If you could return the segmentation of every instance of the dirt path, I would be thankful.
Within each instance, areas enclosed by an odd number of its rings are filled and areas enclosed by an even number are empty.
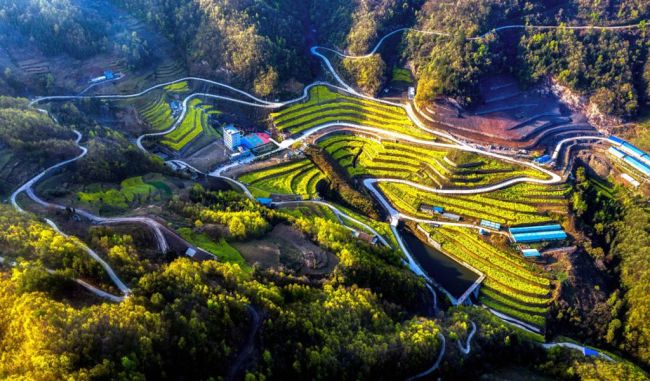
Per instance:
[[[255,347],[255,342],[257,334],[263,322],[258,312],[250,304],[247,309],[251,318],[251,326],[246,340],[243,346],[240,350],[225,377],[225,381],[232,381],[237,377],[242,370],[242,368],[247,362],[253,354]]]

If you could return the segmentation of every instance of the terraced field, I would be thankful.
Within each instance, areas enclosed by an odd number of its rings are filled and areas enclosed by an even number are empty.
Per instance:
[[[349,135],[334,135],[319,141],[319,146],[323,148],[347,170],[350,176],[370,176],[378,178],[383,177],[405,179],[436,188],[470,188],[494,184],[517,177],[526,176],[536,178],[546,178],[545,174],[534,170],[457,151],[437,150],[431,147],[422,147],[411,144],[408,145],[387,140],[379,141],[378,139]]]
[[[431,234],[431,238],[440,243],[444,252],[473,266],[485,274],[486,278],[481,287],[479,300],[486,306],[541,328],[545,327],[545,321],[551,296],[551,283],[549,279],[543,276],[535,265],[528,263],[517,252],[505,251],[495,247],[485,241],[473,230],[457,227],[446,226],[435,228],[422,226]]]
[[[137,107],[139,113],[151,126],[154,131],[162,131],[171,127],[173,122],[172,113],[169,105],[162,93],[160,95],[154,98],[148,103],[140,107]]]
[[[157,82],[166,82],[181,78],[185,76],[185,70],[179,62],[175,61],[168,61],[158,66],[155,71],[155,77]]]
[[[519,201],[509,201],[496,198],[491,195],[460,195],[438,194],[423,191],[406,184],[386,183],[378,183],[379,188],[389,200],[394,207],[404,213],[424,218],[432,218],[428,214],[420,212],[418,208],[421,203],[445,207],[445,211],[461,215],[467,219],[476,220],[485,219],[507,225],[547,222],[553,219],[542,213],[536,204]]]
[[[99,185],[94,191],[84,192],[78,192],[77,196],[79,201],[98,208],[105,207],[116,209],[125,209],[132,203],[138,199],[160,199],[161,197],[171,195],[171,190],[162,180],[149,181],[145,182],[141,176],[126,179],[120,183],[120,189],[112,189],[114,188],[105,189]]]
[[[432,135],[420,129],[411,122],[403,108],[383,103],[345,95],[332,91],[327,86],[315,86],[309,90],[309,100],[290,106],[270,115],[277,130],[287,132],[291,134],[297,134],[326,123],[335,122],[345,122],[383,129],[430,140],[435,139]]]
[[[249,188],[256,196],[266,197],[270,194],[294,194],[302,196],[304,199],[318,197],[317,185],[321,180],[325,180],[325,176],[310,160],[303,160],[287,163],[257,171],[251,172],[239,177],[239,180],[250,185]]]
[[[209,115],[221,113],[210,105],[202,103],[200,99],[192,99],[188,105],[188,110],[181,124],[173,131],[163,136],[162,144],[163,144],[177,151],[181,150],[207,130],[210,129],[208,122]]]
[[[401,82],[409,84],[413,83],[413,79],[412,79],[410,70],[403,68],[397,67],[393,67],[391,74],[391,81],[394,82]]]
[[[168,92],[175,93],[185,93],[190,91],[190,89],[189,85],[187,81],[184,81],[180,82],[174,83],[164,87],[164,90]]]

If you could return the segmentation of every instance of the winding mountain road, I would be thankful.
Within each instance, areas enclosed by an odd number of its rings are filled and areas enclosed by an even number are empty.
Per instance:
[[[441,348],[438,356],[436,360],[432,366],[428,369],[414,376],[407,378],[406,381],[411,381],[425,377],[429,375],[433,372],[439,367],[442,360],[444,356],[446,348],[446,341],[444,336],[439,332],[437,336],[441,342]]]
[[[472,338],[476,332],[477,330],[476,324],[472,321],[470,321],[472,328],[466,340],[466,344],[464,346],[459,339],[457,342],[460,351],[464,354],[466,355],[470,353],[471,349],[471,342]]]
[[[514,24],[495,28],[485,33],[478,36],[465,38],[468,40],[479,40],[502,31],[515,29],[542,30],[564,29],[571,30],[582,30],[621,31],[641,28],[641,24],[635,24],[616,26],[602,26],[588,25],[584,26],[554,25],[534,25]],[[382,37],[368,53],[359,55],[352,55],[341,52],[337,50],[325,47],[319,46],[312,47],[312,49],[319,49],[331,52],[342,58],[355,59],[361,59],[370,57],[377,53],[383,43],[389,38],[397,34],[405,32],[413,32],[421,34],[431,35],[443,37],[450,37],[453,35],[447,32],[428,30],[423,30],[415,28],[405,27],[400,28],[388,33]]]
[[[335,206],[327,202],[316,200],[300,200],[298,201],[276,202],[272,204],[280,206],[298,204],[311,204],[320,205],[331,209],[334,214],[353,223],[361,226],[367,230],[373,233],[383,245],[387,247],[392,247],[385,239],[385,238],[374,229],[365,223],[345,213]]]
[[[529,167],[549,175],[548,179],[521,177],[508,180],[501,183],[473,189],[438,189],[425,186],[405,180],[384,178],[378,179],[366,179],[363,183],[388,211],[391,219],[391,229],[400,247],[407,257],[409,267],[415,273],[431,281],[419,267],[406,248],[396,227],[399,220],[427,221],[439,224],[458,224],[439,221],[414,219],[397,211],[374,186],[377,182],[389,182],[406,184],[428,192],[443,194],[473,194],[490,192],[524,182],[549,185],[563,182],[562,177],[533,163],[508,156],[471,147],[447,133],[431,129],[419,120],[410,104],[405,105],[375,98],[359,93],[338,75],[329,59],[318,50],[333,52],[340,57],[356,59],[367,58],[376,53],[386,39],[401,32],[408,31],[441,36],[451,36],[444,32],[419,30],[411,28],[402,28],[387,34],[380,39],[370,52],[364,55],[353,56],[328,48],[317,46],[311,47],[311,54],[319,58],[342,87],[335,86],[324,82],[316,82],[305,87],[302,96],[285,102],[270,102],[226,84],[198,77],[186,77],[152,86],[140,92],[131,94],[55,96],[40,97],[30,101],[30,107],[42,102],[88,99],[126,99],[138,97],[160,88],[184,81],[196,81],[226,89],[250,99],[244,100],[232,97],[207,93],[194,93],[185,98],[182,103],[182,111],[178,119],[165,131],[143,134],[137,138],[136,144],[140,150],[147,152],[142,143],[144,138],[165,135],[178,127],[187,113],[189,100],[196,97],[207,97],[260,108],[275,109],[307,99],[309,90],[314,86],[326,85],[366,99],[402,107],[417,127],[454,143],[452,144],[418,139],[407,135],[366,126],[348,123],[329,123],[318,126],[302,134],[299,138],[285,140],[272,154],[283,150],[324,129],[334,127],[354,128],[358,130],[384,134],[388,136],[413,143],[472,152]],[[24,192],[34,201],[45,206],[61,208],[61,206],[45,202],[36,196],[32,189],[33,185],[49,172],[81,158],[87,153],[86,148],[79,145],[81,134],[75,130],[77,137],[76,142],[82,151],[77,157],[56,164],[40,173],[17,189],[11,196],[11,203],[18,210],[24,212],[16,200],[18,194]],[[153,230],[160,248],[164,251],[166,243],[160,229],[159,223],[145,217],[102,218],[81,210],[80,213],[92,221],[100,223],[129,223],[134,222],[146,224]],[[638,28],[638,25],[604,27],[598,26],[553,26],[509,25],[496,28],[482,35],[468,39],[481,39],[491,34],[510,29],[557,29],[561,28],[579,30],[622,30]],[[83,249],[104,268],[118,288],[128,297],[130,291],[105,262],[82,242]],[[244,184],[221,174],[231,167],[247,163],[243,161],[230,164],[212,171],[209,175],[226,179],[241,188],[252,199],[252,194]],[[445,352],[445,337],[439,333],[441,348],[437,361],[427,370],[408,379],[411,380],[427,376],[439,367]],[[554,156],[561,150],[562,145],[569,141],[582,140],[606,139],[602,137],[587,136],[565,139],[558,144]],[[527,330],[536,328],[494,311],[496,315],[509,322]],[[322,203],[339,215],[356,223],[361,223],[330,204]],[[473,329],[468,338],[466,347],[459,342],[459,349],[464,353],[469,353],[471,339],[476,329],[472,321]],[[121,301],[124,297],[116,297],[95,288],[94,294],[104,293],[105,298]],[[549,343],[548,347],[559,346],[572,347],[573,343]],[[64,235],[52,221],[46,220],[54,229]],[[431,291],[435,301],[437,297],[431,286],[426,285]],[[388,244],[381,235],[377,234],[384,244]],[[360,224],[374,232],[368,225]],[[175,161],[190,167],[180,160]],[[94,288],[86,283],[85,288]],[[78,283],[84,285],[83,281],[77,280]]]

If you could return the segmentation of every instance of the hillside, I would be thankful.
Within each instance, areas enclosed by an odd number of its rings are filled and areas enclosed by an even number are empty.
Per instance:
[[[19,380],[478,380],[650,380],[649,262],[650,127],[650,56],[646,20],[650,19],[650,5],[645,0],[473,0],[450,2],[435,0],[187,0],[0,0],[0,273],[0,379]]]

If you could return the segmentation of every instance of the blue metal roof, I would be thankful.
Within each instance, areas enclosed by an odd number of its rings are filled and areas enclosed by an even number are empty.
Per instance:
[[[613,136],[609,136],[608,139],[610,142],[616,145],[620,145],[624,143],[625,143],[625,141],[617,137],[612,135]]]
[[[541,256],[540,252],[536,249],[524,249],[522,250],[521,250],[524,257],[537,257]]]
[[[650,177],[650,167],[647,166],[634,158],[630,156],[626,156],[623,160],[642,173],[646,176]]]
[[[256,199],[259,203],[266,206],[266,205],[270,205],[272,203],[272,199],[270,198],[261,198],[261,197]]]
[[[535,163],[544,164],[550,161],[551,157],[550,155],[546,154],[538,158],[534,159],[534,161]]]
[[[240,131],[237,129],[232,125],[228,125],[224,127],[223,128],[224,132],[234,133],[238,133]]]
[[[501,226],[499,223],[498,223],[483,219],[482,221],[481,219],[480,225],[486,227],[491,228],[496,230],[500,230]]]
[[[562,240],[567,238],[566,232],[559,230],[555,230],[553,231],[549,231],[526,233],[512,234],[513,240],[516,243],[524,243],[545,241],[556,240]]]
[[[521,227],[512,227],[509,229],[511,234],[520,233],[536,232],[549,231],[558,230],[562,230],[561,225],[557,224],[550,224],[548,225],[529,226]]]
[[[251,149],[252,149],[264,144],[260,137],[255,134],[250,134],[246,136],[242,139],[242,143],[246,148]]]
[[[635,157],[639,158],[646,154],[645,152],[632,145],[628,143],[624,143],[621,147],[621,148],[624,152],[628,152],[631,155]]]
[[[649,155],[645,155],[639,158],[639,160],[645,165],[650,167],[650,157]]]
[[[622,159],[627,155],[618,149],[614,147],[610,147],[608,150],[609,153],[616,157],[620,159]]]

